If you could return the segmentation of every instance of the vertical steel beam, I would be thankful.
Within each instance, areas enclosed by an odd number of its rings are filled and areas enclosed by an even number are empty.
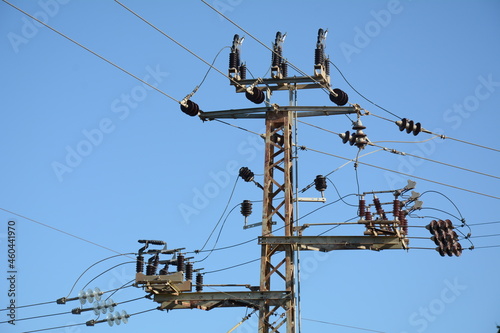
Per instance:
[[[279,230],[284,230],[284,236],[292,236],[294,228],[293,215],[292,158],[292,113],[288,111],[281,111],[269,111],[266,116],[265,156],[262,231],[263,236],[273,235],[273,221],[277,222],[276,225]],[[285,252],[276,252],[276,247],[268,244],[262,244],[261,253],[260,291],[271,291],[271,283],[274,279],[284,284],[284,289],[291,292],[291,298],[283,302],[282,306],[271,308],[263,300],[259,313],[259,333],[278,332],[278,328],[286,322],[286,333],[295,333],[294,258],[294,251],[291,245],[286,247]],[[272,323],[273,318],[278,318]]]

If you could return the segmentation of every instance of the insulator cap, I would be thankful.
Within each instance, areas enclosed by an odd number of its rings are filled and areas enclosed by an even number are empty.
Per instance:
[[[326,178],[325,176],[321,175],[317,175],[314,181],[316,190],[317,190],[321,192],[325,191],[327,187]]]
[[[251,215],[252,211],[252,202],[249,200],[244,200],[241,204],[241,214],[245,217],[247,217]]]
[[[249,182],[254,180],[254,173],[247,167],[241,167],[239,171],[239,175],[245,182]]]
[[[360,199],[359,201],[358,212],[358,216],[362,218],[365,216],[365,212],[366,204],[365,199]]]
[[[329,96],[331,101],[339,106],[342,106],[348,103],[348,94],[343,91],[340,89],[336,88],[332,90],[338,95],[336,96],[332,93],[331,92]]]
[[[245,64],[241,64],[243,65],[240,65],[239,70],[239,75],[241,80],[245,80],[246,78],[247,68]]]
[[[412,132],[414,136],[418,135],[421,132],[422,128],[421,123],[416,123],[412,120],[409,120],[405,118],[395,122],[398,126],[400,131],[405,131],[405,129],[408,134]]]
[[[187,100],[186,104],[188,104],[185,106],[181,104],[180,107],[182,109],[180,110],[188,115],[193,117],[199,114],[200,109],[198,104],[195,103],[190,100]]]

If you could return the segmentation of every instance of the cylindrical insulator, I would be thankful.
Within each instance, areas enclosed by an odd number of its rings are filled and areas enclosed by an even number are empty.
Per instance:
[[[203,275],[201,273],[197,273],[196,278],[196,290],[197,292],[201,292],[203,289]]]
[[[177,270],[178,272],[185,271],[185,264],[184,260],[185,258],[183,254],[178,254],[177,257]]]
[[[394,199],[393,204],[393,213],[394,217],[399,217],[400,205],[400,201],[398,199]]]
[[[154,263],[156,257],[154,256],[148,260],[148,263],[146,267],[146,275],[155,275],[156,273],[156,267]]]
[[[193,264],[189,262],[187,263],[186,264],[185,279],[188,280],[192,280],[193,274]]]
[[[324,63],[324,53],[322,48],[316,48],[315,51],[315,65],[320,65]]]
[[[265,95],[261,90],[256,87],[255,86],[252,90],[252,93],[248,93],[250,92],[246,91],[245,95],[247,99],[255,103],[255,104],[259,104],[263,102],[265,99]]]
[[[244,200],[241,204],[241,214],[245,217],[247,217],[251,215],[252,211],[252,202],[249,200]]]
[[[288,75],[288,63],[284,62],[281,65],[281,69],[282,75],[283,77],[287,77]]]
[[[365,199],[360,199],[359,202],[359,204],[358,208],[359,206],[358,210],[359,208],[358,215],[360,217],[364,217],[365,215],[365,210],[366,204]]]
[[[238,68],[238,64],[237,62],[238,58],[238,54],[235,52],[231,52],[229,55],[229,66],[230,70],[232,68],[236,69]]]
[[[330,62],[329,58],[326,58],[324,62],[324,66],[326,75],[330,75]]]
[[[138,273],[142,273],[144,269],[144,257],[142,255],[138,255],[137,257],[136,266],[136,272]]]
[[[384,212],[381,205],[380,200],[378,197],[374,197],[375,198],[373,200],[374,204],[377,214],[381,215],[379,216],[383,215]]]
[[[370,211],[366,211],[365,214],[365,220],[370,221],[372,220],[372,213]]]
[[[241,80],[245,80],[246,78],[247,68],[245,64],[241,64],[243,65],[240,65],[239,70],[240,78]]]
[[[399,218],[400,224],[402,228],[404,233],[407,234],[408,234],[408,223],[406,217],[406,212],[400,210],[399,213]]]
[[[314,181],[316,190],[317,190],[321,192],[325,191],[327,187],[326,178],[325,176],[321,175],[317,175]]]

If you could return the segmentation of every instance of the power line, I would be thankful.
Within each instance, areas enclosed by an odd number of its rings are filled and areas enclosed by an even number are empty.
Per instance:
[[[409,156],[420,159],[428,161],[434,163],[439,164],[469,172],[497,179],[500,179],[500,177],[493,175],[470,169],[447,163],[431,159],[421,156],[399,151],[395,149],[393,149],[378,145],[370,141],[368,145],[380,148],[385,151],[403,156]],[[339,133],[329,130],[319,126],[308,123],[303,121],[298,121],[312,127],[328,132],[332,134],[339,135]],[[424,142],[436,138],[437,136],[434,137],[421,142]]]
[[[397,118],[402,119],[402,118],[383,107],[372,101],[359,92],[358,90],[354,88],[341,71],[336,65],[336,64],[331,61],[329,61],[336,69],[340,74],[346,83],[359,95],[364,99],[373,105],[390,114]]]
[[[27,217],[9,210],[0,207],[0,210],[19,217],[25,219],[43,226],[54,230],[64,234],[80,240],[99,247],[109,251],[112,252],[116,253],[120,255],[124,255],[123,254],[110,248],[104,246],[81,237],[75,235],[54,227],[38,221]]]
[[[500,223],[500,221],[494,221],[490,222],[486,222],[478,223],[467,224],[470,226],[486,225],[491,224],[496,224]]]
[[[212,68],[225,77],[229,79],[234,83],[239,86],[243,86],[242,85],[231,77],[227,75],[205,60],[176,40],[154,25],[145,19],[128,7],[117,0],[114,1],[121,6],[141,20],[163,35],[182,48],[203,62],[211,68]]]
[[[145,81],[133,74],[100,55],[93,51],[76,41],[59,31],[40,20],[33,16],[16,6],[5,0],[2,1],[34,20],[48,28],[63,37],[82,48],[104,61],[125,73],[146,85],[159,92],[165,96],[179,103],[180,101],[171,96],[154,86]]]
[[[350,328],[367,331],[381,333],[386,333],[382,331],[380,331],[369,329],[363,328],[355,326],[346,325],[334,323],[332,322],[323,321],[312,319],[306,318],[302,318],[302,320],[303,320],[320,323],[330,325],[345,327]]]
[[[452,185],[436,181],[421,177],[405,173],[390,169],[363,162],[358,162],[358,163],[383,170],[404,175],[407,176],[430,182],[444,186],[472,193],[488,197],[495,199],[500,199],[500,197],[495,196],[467,189]],[[302,146],[306,150],[310,150],[319,153],[334,157],[345,160],[352,161],[352,162],[355,160],[325,152],[318,150],[313,149],[308,147]]]
[[[500,152],[500,150],[498,149],[482,145],[459,139],[455,138],[442,134],[435,133],[431,131],[422,129],[422,133],[423,132],[434,135],[442,139],[448,139],[474,146],[498,152]],[[371,115],[384,120],[394,123],[395,122],[391,120],[381,116],[375,114],[366,110],[366,115]]]
[[[222,271],[227,270],[238,267],[252,263],[260,260],[261,259],[260,257],[243,263],[238,264],[223,268],[210,271],[204,273],[204,274],[208,274]]]

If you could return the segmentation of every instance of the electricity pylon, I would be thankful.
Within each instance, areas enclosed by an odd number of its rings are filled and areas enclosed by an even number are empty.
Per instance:
[[[190,115],[198,115],[203,121],[219,119],[264,119],[266,127],[265,142],[262,223],[262,233],[258,240],[261,247],[260,274],[260,283],[258,287],[251,287],[249,291],[203,292],[201,273],[196,277],[196,292],[192,292],[192,266],[184,265],[184,257],[162,263],[177,265],[177,273],[163,272],[156,276],[156,268],[149,270],[149,274],[142,274],[142,266],[137,269],[136,284],[144,286],[146,290],[154,295],[154,301],[161,303],[160,310],[196,308],[207,310],[222,307],[247,307],[259,311],[258,333],[278,332],[284,325],[286,333],[296,333],[295,255],[298,250],[328,251],[342,249],[370,249],[374,250],[406,248],[406,240],[397,219],[391,220],[383,219],[376,222],[384,224],[376,228],[373,222],[361,216],[360,223],[364,223],[369,231],[363,236],[303,236],[304,227],[297,226],[294,214],[294,204],[299,201],[308,201],[315,198],[298,198],[293,189],[294,164],[296,147],[293,141],[294,122],[297,118],[354,114],[359,115],[360,109],[358,105],[347,106],[347,95],[339,89],[330,89],[329,61],[324,55],[324,40],[327,34],[320,28],[316,48],[314,74],[310,75],[287,77],[287,63],[282,57],[282,45],[285,36],[278,33],[274,44],[270,79],[246,79],[246,67],[239,60],[242,39],[235,35],[229,61],[229,78],[237,93],[244,93],[249,100],[257,104],[266,103],[261,107],[203,112],[189,106],[182,110]],[[304,89],[328,89],[330,99],[338,106],[297,106],[294,101],[297,91]],[[278,91],[289,91],[291,105],[283,106],[271,103],[271,95]],[[155,256],[147,264],[155,267],[159,264],[158,255],[181,251],[164,249],[149,253]],[[143,263],[142,248],[137,261]],[[247,175],[247,181],[253,180],[253,173]],[[358,135],[358,141],[365,138]],[[283,236],[275,235],[279,231]]]

